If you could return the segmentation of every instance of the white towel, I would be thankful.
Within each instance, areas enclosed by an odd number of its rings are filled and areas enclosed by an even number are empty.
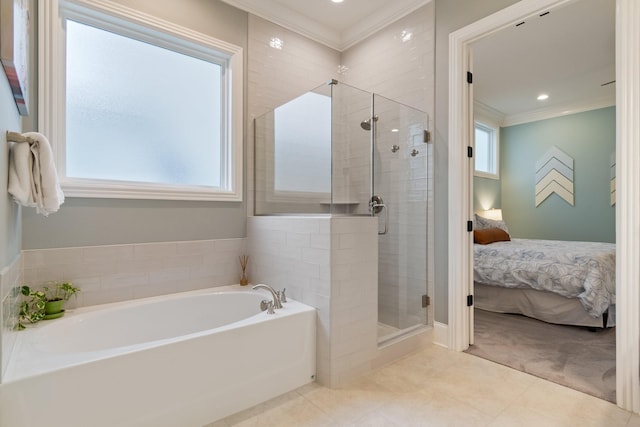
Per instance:
[[[24,142],[20,143],[13,143],[10,149],[9,164],[9,177],[8,190],[16,202],[24,206],[36,207],[37,212],[46,216],[51,213],[56,212],[64,201],[64,195],[60,187],[50,143],[44,135],[34,132],[23,134],[35,140],[32,144]]]

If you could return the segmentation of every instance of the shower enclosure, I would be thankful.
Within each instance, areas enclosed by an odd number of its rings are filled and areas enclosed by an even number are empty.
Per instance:
[[[255,119],[255,215],[373,215],[378,217],[378,342],[383,342],[427,323],[427,157],[429,150],[426,142],[427,116],[424,112],[378,95],[364,91],[335,80],[332,80]]]

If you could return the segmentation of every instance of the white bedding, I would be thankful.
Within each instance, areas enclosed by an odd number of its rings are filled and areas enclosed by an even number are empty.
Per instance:
[[[488,285],[512,288],[531,288],[555,293],[570,298],[578,298],[591,317],[599,317],[607,310],[609,306],[615,304],[615,244],[610,243],[517,239],[505,242],[497,242],[486,245],[474,244],[474,281]]]

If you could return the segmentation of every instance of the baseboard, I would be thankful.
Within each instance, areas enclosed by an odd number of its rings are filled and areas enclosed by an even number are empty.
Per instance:
[[[448,325],[438,322],[434,322],[434,332],[433,337],[434,335],[433,343],[442,347],[449,348],[449,334]]]

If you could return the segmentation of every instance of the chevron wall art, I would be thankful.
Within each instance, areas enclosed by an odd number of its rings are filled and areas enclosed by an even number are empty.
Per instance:
[[[535,191],[535,206],[537,207],[552,194],[556,194],[572,206],[574,206],[574,159],[554,146],[542,156],[542,158],[536,162]]]
[[[610,171],[611,175],[610,186],[610,202],[612,206],[616,204],[616,155],[614,151],[611,156],[611,163],[610,161],[611,166]]]

